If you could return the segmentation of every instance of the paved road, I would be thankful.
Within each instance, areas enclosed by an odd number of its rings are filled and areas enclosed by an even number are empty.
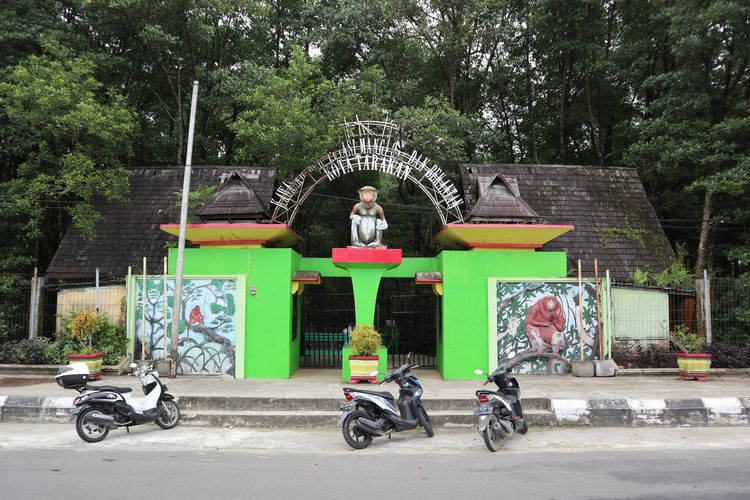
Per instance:
[[[100,444],[88,445],[78,440],[72,425],[50,424],[1,424],[0,429],[0,496],[6,498],[90,498],[102,496],[176,498],[354,498],[358,499],[445,498],[558,498],[750,498],[750,479],[747,472],[750,461],[750,428],[576,429],[543,430],[533,429],[525,436],[517,436],[495,455],[486,450],[478,434],[466,429],[440,429],[432,440],[416,432],[401,433],[390,440],[378,439],[366,451],[349,450],[336,430],[299,430],[225,429],[182,427],[163,432],[154,426],[134,428],[130,435],[118,430]]]

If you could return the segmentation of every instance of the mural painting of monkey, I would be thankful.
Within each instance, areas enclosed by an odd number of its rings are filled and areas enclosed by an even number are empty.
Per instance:
[[[564,348],[566,342],[562,333],[564,326],[564,317],[561,303],[555,296],[545,296],[532,305],[528,312],[525,322],[525,330],[528,338],[537,356],[543,356],[545,349],[552,349],[554,359],[558,359],[561,348]]]

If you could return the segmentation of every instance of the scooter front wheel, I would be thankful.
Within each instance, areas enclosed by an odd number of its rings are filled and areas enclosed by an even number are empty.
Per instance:
[[[363,449],[370,445],[373,438],[370,434],[357,430],[357,421],[361,418],[369,418],[368,414],[362,411],[352,411],[345,419],[342,425],[343,436],[346,442],[354,449]]]
[[[180,410],[176,403],[172,400],[163,400],[158,403],[157,409],[158,413],[158,419],[155,421],[157,425],[163,429],[172,429],[178,424],[180,417]]]
[[[429,417],[426,412],[426,411],[423,407],[419,406],[418,411],[419,412],[420,422],[428,437],[434,437],[434,431],[430,421]]]
[[[77,433],[82,440],[89,443],[99,442],[106,438],[110,430],[110,428],[102,424],[94,422],[90,419],[91,413],[96,412],[100,412],[98,409],[91,407],[83,410],[78,416],[75,424]]]
[[[493,414],[494,415],[489,416],[489,420],[486,427],[482,433],[486,446],[490,451],[495,452],[500,449],[502,440],[501,434],[497,426],[500,425],[497,416]]]

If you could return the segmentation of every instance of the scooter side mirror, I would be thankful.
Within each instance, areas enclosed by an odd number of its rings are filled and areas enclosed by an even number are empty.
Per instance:
[[[482,375],[486,374],[482,371],[484,370],[476,369],[478,370],[474,370],[474,374],[478,375]]]

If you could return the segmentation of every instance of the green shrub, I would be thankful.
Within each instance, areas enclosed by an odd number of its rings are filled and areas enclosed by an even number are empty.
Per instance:
[[[372,326],[366,325],[357,325],[351,334],[352,342],[352,349],[355,356],[372,356],[376,354],[381,345],[381,336]]]
[[[33,364],[31,365],[45,364],[45,353],[50,344],[49,339],[43,338],[38,338],[31,340],[10,341],[0,344],[0,363],[5,364]]]
[[[704,338],[691,332],[685,325],[677,325],[674,330],[670,331],[669,336],[670,343],[677,348],[680,352],[687,353],[705,353],[706,343]]]
[[[52,363],[67,363],[68,354],[80,353],[83,345],[86,352],[104,352],[104,364],[118,364],[126,354],[127,340],[124,327],[114,323],[105,315],[97,315],[90,311],[84,311],[80,313],[72,313],[63,317],[62,328],[56,335],[57,339],[45,354]],[[83,328],[90,341],[83,344],[79,340],[82,335],[77,329]]]
[[[675,354],[664,348],[654,345],[645,347],[635,341],[625,344],[616,344],[613,348],[613,358],[617,365],[623,368],[676,368]],[[705,352],[712,354],[712,368],[750,368],[750,343],[742,346],[719,343],[715,343],[705,347]]]

